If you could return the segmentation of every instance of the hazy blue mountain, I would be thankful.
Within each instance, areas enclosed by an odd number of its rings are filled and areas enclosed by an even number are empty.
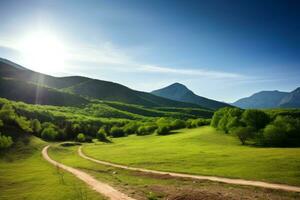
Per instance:
[[[45,97],[49,94],[57,97],[57,99],[53,98],[53,101],[41,101],[51,105],[57,105],[57,101],[59,102],[59,97],[63,98],[61,102],[66,102],[64,97],[77,98],[74,102],[80,104],[84,102],[82,97],[112,101],[117,101],[130,104],[135,104],[152,107],[181,107],[200,108],[201,106],[195,104],[176,101],[154,95],[149,93],[133,90],[120,84],[107,81],[98,80],[80,76],[62,77],[56,77],[32,71],[9,61],[1,59],[0,62],[0,78],[12,92],[4,91],[7,94],[1,93],[0,97],[5,97],[14,100],[18,100],[31,103],[34,102],[36,86],[44,91]],[[27,92],[27,96],[21,93],[26,93],[26,90],[19,90],[22,86],[22,82],[29,88]]]
[[[297,88],[297,89],[291,92],[285,92],[274,90],[276,91],[262,91],[254,94],[249,97],[243,98],[233,103],[232,105],[243,108],[278,108],[282,107],[287,108],[299,108],[300,106],[300,88]]]
[[[283,92],[275,90],[276,91],[262,91],[254,94],[249,97],[243,98],[233,103],[233,105],[242,108],[274,108],[279,107],[279,105],[281,101],[288,93],[289,92]]]
[[[282,99],[279,105],[281,106],[279,107],[292,108],[300,108],[300,87],[298,87],[298,88],[291,92]]]
[[[213,110],[228,106],[232,106],[231,105],[221,102],[206,98],[195,94],[184,85],[179,83],[175,83],[163,88],[151,92],[151,93],[161,97],[163,97],[174,100],[183,102],[187,102],[199,105],[203,107],[213,109]]]

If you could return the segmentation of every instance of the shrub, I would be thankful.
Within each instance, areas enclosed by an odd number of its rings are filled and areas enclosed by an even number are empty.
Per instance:
[[[129,135],[132,134],[136,133],[138,131],[139,125],[137,122],[131,122],[129,123],[124,126],[124,130],[125,134]]]
[[[146,135],[152,134],[157,128],[157,126],[155,125],[145,125],[141,126],[138,128],[137,135],[141,136]]]
[[[1,135],[1,132],[0,135],[0,149],[5,149],[10,147],[13,143],[12,138],[9,136]]]
[[[104,128],[100,128],[97,133],[96,136],[96,138],[100,141],[104,142],[108,141],[108,140],[106,136],[106,132]]]
[[[48,127],[46,128],[42,131],[41,136],[43,139],[53,141],[57,139],[59,135],[58,131],[56,130],[52,127]]]
[[[170,133],[170,127],[166,125],[162,125],[158,127],[156,131],[158,135],[166,135]]]
[[[125,134],[122,128],[118,127],[112,127],[110,131],[110,135],[113,137],[124,137],[125,135]]]
[[[38,119],[35,119],[31,121],[31,128],[33,132],[37,135],[39,135],[40,132],[42,128],[40,123]]]
[[[85,142],[86,140],[86,138],[84,134],[83,133],[79,133],[76,138],[77,138],[77,141],[81,142]]]
[[[172,121],[171,125],[172,129],[176,129],[185,128],[186,126],[186,125],[185,121],[179,119],[175,119],[177,120]]]

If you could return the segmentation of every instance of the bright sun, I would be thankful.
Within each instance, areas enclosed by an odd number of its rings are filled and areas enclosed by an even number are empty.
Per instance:
[[[63,44],[55,35],[48,32],[42,31],[37,31],[25,37],[19,44],[19,48],[21,52],[23,59],[24,63],[34,70],[41,72],[48,73],[54,73],[63,68],[66,57],[66,53],[65,48]]]

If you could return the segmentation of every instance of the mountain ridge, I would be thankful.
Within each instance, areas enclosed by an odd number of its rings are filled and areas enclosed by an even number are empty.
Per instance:
[[[299,87],[294,90],[290,92],[285,92],[277,90],[267,91],[262,91],[255,93],[251,96],[242,98],[232,103],[232,105],[243,108],[299,108],[300,106],[300,87]]]
[[[151,93],[155,95],[171,99],[178,101],[187,102],[197,104],[203,107],[205,107],[214,110],[224,107],[231,106],[231,105],[221,102],[204,97],[197,95],[192,91],[189,89],[184,85],[176,82],[170,85],[160,89],[152,91]]]

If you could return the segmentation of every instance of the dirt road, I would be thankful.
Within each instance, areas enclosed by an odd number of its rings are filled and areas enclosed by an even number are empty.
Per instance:
[[[80,147],[79,146],[78,152],[80,156],[88,160],[101,164],[110,166],[124,169],[149,173],[164,175],[169,175],[174,177],[189,178],[201,180],[207,180],[226,183],[230,184],[243,185],[261,187],[266,188],[283,190],[287,191],[300,192],[300,187],[281,184],[276,184],[258,181],[254,181],[239,179],[233,179],[220,177],[212,176],[207,176],[193,175],[178,173],[160,171],[144,169],[145,168],[138,168],[121,165],[95,159],[87,156],[82,152],[82,148]]]
[[[112,200],[134,200],[134,199],[118,191],[112,187],[107,184],[101,182],[97,180],[90,175],[82,171],[65,165],[57,162],[51,159],[49,156],[47,151],[49,147],[49,145],[42,150],[42,154],[45,160],[58,167],[71,173],[83,181],[87,184],[94,190],[104,196]]]

